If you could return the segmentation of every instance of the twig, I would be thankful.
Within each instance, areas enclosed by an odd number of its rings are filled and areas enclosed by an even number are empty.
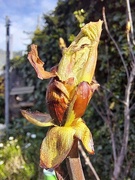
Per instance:
[[[133,52],[131,45],[129,33],[130,30],[127,30],[127,39],[129,47],[130,53],[132,55],[133,61],[129,77],[127,81],[127,85],[125,91],[125,98],[124,115],[124,128],[123,141],[120,153],[118,157],[117,162],[115,165],[114,171],[113,173],[114,179],[117,179],[119,175],[121,167],[123,163],[125,156],[127,152],[128,141],[129,137],[130,118],[130,110],[131,112],[130,105],[130,97],[132,84],[134,80],[135,76],[135,60]]]
[[[106,118],[101,112],[92,100],[91,103],[94,108],[97,112],[100,117],[105,121],[106,121]]]
[[[135,58],[131,43],[130,39],[130,35],[129,33],[131,30],[131,37],[134,45],[135,41],[134,40],[133,27],[131,13],[129,0],[126,0],[127,5],[128,17],[128,24],[126,25],[130,25],[127,28],[127,40],[129,48],[130,53],[133,61],[131,69],[131,71],[129,72],[126,66],[126,64],[119,47],[118,45],[110,33],[107,23],[105,13],[105,8],[103,8],[103,17],[106,30],[109,36],[113,42],[121,58],[123,65],[124,66],[127,77],[127,84],[125,90],[124,107],[124,131],[123,135],[122,146],[120,152],[117,157],[117,159],[114,164],[113,178],[111,179],[115,180],[118,179],[121,169],[124,159],[127,153],[127,149],[129,136],[130,116],[130,110],[131,112],[130,103],[130,97],[132,84],[134,80],[135,76]]]
[[[135,109],[135,103],[130,107],[130,111],[134,109]]]
[[[132,82],[133,82],[135,75],[135,63],[134,66],[132,66],[131,72],[128,81],[125,92],[125,99],[124,116],[124,129],[123,140],[121,150],[114,168],[113,177],[114,179],[118,179],[118,178],[121,168],[122,165],[126,154],[127,152],[128,141],[129,137],[129,133],[130,119],[130,106],[129,108],[130,97]]]
[[[83,149],[80,143],[79,144],[78,146],[81,153],[85,161],[85,162],[89,167],[93,173],[96,179],[96,180],[100,180],[100,179],[97,173],[96,172],[96,171],[93,166],[91,162],[90,161],[90,160]]]
[[[112,128],[110,116],[112,113],[111,114],[108,102],[107,94],[105,92],[105,103],[107,114],[107,123],[111,136],[112,146],[113,154],[114,162],[116,163],[117,158],[116,151],[116,147],[115,138]]]
[[[116,151],[116,146],[114,134],[111,127],[110,121],[110,117],[111,116],[107,117],[103,115],[102,114],[100,110],[98,108],[93,101],[91,101],[92,105],[99,115],[104,121],[105,123],[106,121],[107,126],[108,126],[111,137],[112,146],[113,154],[114,161],[115,163],[117,158]],[[109,109],[107,105],[106,109],[107,113]]]
[[[124,104],[124,100],[122,100],[118,97],[110,90],[104,86],[101,85],[100,88],[107,91],[108,92],[116,99],[118,100],[116,101],[118,101],[123,104]]]
[[[114,38],[112,36],[109,30],[107,23],[105,12],[105,7],[103,7],[102,11],[104,23],[105,24],[105,28],[110,38],[113,42],[120,56],[122,62],[124,66],[126,72],[127,78],[128,80],[129,74],[129,73],[126,65],[123,57],[120,49]]]
[[[131,168],[131,166],[132,166],[135,159],[135,158],[133,158],[129,159],[129,162],[127,164],[127,165],[125,173],[125,177],[127,177],[127,175],[129,172]],[[135,157],[135,154],[133,154],[132,157]]]

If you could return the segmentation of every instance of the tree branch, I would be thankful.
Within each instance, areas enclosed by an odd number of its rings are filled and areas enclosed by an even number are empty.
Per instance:
[[[125,99],[124,116],[124,129],[123,140],[121,150],[114,168],[113,177],[114,180],[118,178],[121,168],[122,165],[126,154],[127,152],[128,141],[129,137],[129,133],[130,119],[130,96],[132,83],[134,79],[135,75],[135,64],[133,64],[131,71],[130,76],[128,80],[127,85],[125,91]]]
[[[111,137],[112,147],[114,161],[115,163],[117,158],[116,151],[116,146],[114,132],[113,133],[112,127],[110,123],[111,122],[110,117],[109,113],[110,114],[109,110],[110,112],[108,105],[107,107],[107,103],[105,103],[106,105],[105,110],[106,108],[107,116],[104,116],[98,108],[93,101],[91,101],[92,105],[101,118],[102,118],[107,125],[108,126]],[[108,98],[104,98],[106,99]],[[106,101],[108,100],[104,100]]]
[[[86,165],[90,166],[89,167],[93,173],[96,179],[96,180],[100,180],[100,179],[97,173],[96,172],[96,171],[93,166],[91,162],[90,161],[90,160],[83,149],[80,143],[79,144],[78,146],[81,153],[85,161]]]
[[[122,53],[118,45],[115,40],[112,36],[109,30],[107,23],[105,12],[105,7],[103,7],[102,11],[104,23],[105,24],[105,28],[110,38],[113,42],[119,54],[124,67],[126,72],[127,78],[129,77],[129,73],[126,65],[124,59],[122,55]]]
[[[130,73],[128,71],[126,66],[125,61],[122,55],[119,47],[118,46],[118,45],[110,33],[107,23],[105,13],[105,8],[103,8],[103,17],[105,25],[106,30],[109,36],[112,40],[120,56],[124,66],[127,77],[127,84],[125,90],[124,107],[124,131],[123,135],[122,146],[119,154],[118,155],[117,159],[114,164],[114,168],[112,180],[117,180],[119,176],[124,159],[127,153],[127,149],[129,136],[130,118],[130,97],[132,84],[134,80],[135,76],[135,59],[134,54],[132,48],[132,44],[131,46],[129,31],[130,33],[130,26],[127,30],[127,40],[129,48],[130,53],[132,57],[133,61]],[[129,20],[130,20],[130,24],[129,25],[133,24],[132,23],[130,8],[129,4],[127,5]],[[128,3],[130,2],[127,0],[127,4]],[[131,31],[132,31],[131,33],[133,32],[133,28]],[[132,37],[133,39],[133,34]]]

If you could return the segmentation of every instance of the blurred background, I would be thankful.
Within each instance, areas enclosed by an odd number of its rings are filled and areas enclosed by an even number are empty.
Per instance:
[[[95,155],[85,157],[80,153],[83,168],[86,180],[93,180],[97,179],[106,180],[112,179],[127,180],[131,180],[135,179],[135,108],[135,56],[134,58],[135,48],[134,32],[135,22],[135,12],[133,8],[135,5],[135,0],[110,0],[109,2],[105,0],[97,0],[93,1],[87,0],[33,0],[25,1],[18,0],[10,1],[0,0],[0,180],[23,180],[38,180],[43,179],[43,174],[42,170],[39,166],[39,161],[40,145],[48,129],[34,126],[25,120],[20,113],[20,109],[24,109],[37,110],[41,112],[47,112],[45,101],[45,96],[48,80],[39,80],[34,70],[27,59],[27,54],[32,43],[38,45],[39,57],[45,62],[45,66],[48,70],[53,66],[59,63],[62,56],[61,50],[59,46],[59,38],[62,37],[68,47],[82,27],[90,21],[97,21],[100,19],[104,20],[104,24],[98,51],[98,59],[95,77],[100,85],[100,87],[93,97],[83,118],[93,134],[93,138],[95,146]],[[97,175],[96,177],[87,161],[90,161]],[[62,170],[66,177],[66,171]]]

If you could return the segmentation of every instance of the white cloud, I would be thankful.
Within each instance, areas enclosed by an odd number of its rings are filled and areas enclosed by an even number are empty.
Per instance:
[[[0,0],[1,11],[0,12],[0,36],[1,34],[0,43],[0,49],[6,49],[6,35],[5,18],[7,14],[10,18],[11,22],[10,31],[10,35],[11,33],[13,38],[12,45],[12,50],[16,51],[21,50],[26,50],[26,44],[29,44],[30,42],[30,37],[23,31],[28,32],[32,32],[35,30],[37,23],[37,19],[39,15],[40,17],[45,13],[49,12],[49,11],[54,9],[56,5],[57,1],[57,0],[32,0],[13,0]]]

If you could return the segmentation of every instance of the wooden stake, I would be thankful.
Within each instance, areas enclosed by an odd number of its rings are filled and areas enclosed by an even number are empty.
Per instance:
[[[78,150],[78,141],[76,138],[73,146],[69,154],[69,155],[66,160],[67,167],[70,178],[70,180],[85,180],[84,174],[83,172],[81,163]]]

